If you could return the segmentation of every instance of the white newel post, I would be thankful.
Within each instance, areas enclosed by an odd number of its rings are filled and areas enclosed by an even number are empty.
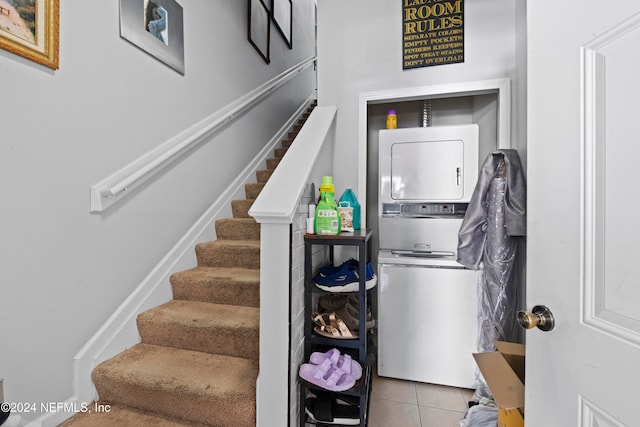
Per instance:
[[[261,225],[260,274],[260,363],[257,384],[257,414],[256,425],[260,427],[287,426],[290,412],[290,347],[290,277],[292,270],[290,255],[291,247],[291,226],[298,211],[301,198],[309,182],[324,175],[331,175],[335,132],[335,119],[337,110],[335,106],[325,106],[314,109],[248,212]],[[295,409],[296,403],[291,403]]]
[[[257,427],[286,426],[289,410],[288,403],[289,389],[289,284],[290,266],[289,262],[290,240],[290,223],[267,223],[261,221],[261,241],[269,244],[261,246],[260,259],[260,371],[257,382]]]

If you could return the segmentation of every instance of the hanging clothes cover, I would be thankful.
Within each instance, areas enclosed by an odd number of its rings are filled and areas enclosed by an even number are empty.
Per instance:
[[[484,249],[487,228],[488,206],[486,196],[490,188],[490,183],[495,177],[498,166],[503,162],[505,169],[506,186],[504,197],[504,218],[507,236],[526,236],[526,184],[520,158],[516,150],[512,149],[503,149],[492,152],[485,161],[481,169],[476,186],[473,193],[459,232],[457,261],[468,268],[478,270]]]
[[[526,233],[526,186],[519,156],[515,150],[507,149],[492,152],[486,160],[481,170],[478,181],[459,231],[457,261],[469,269],[480,270],[478,282],[478,329],[477,352],[495,351],[494,340],[517,342],[519,333],[515,315],[521,304],[520,287],[518,278],[521,272],[515,271],[519,242]],[[491,394],[483,378],[477,373],[477,387],[474,399],[491,398]]]

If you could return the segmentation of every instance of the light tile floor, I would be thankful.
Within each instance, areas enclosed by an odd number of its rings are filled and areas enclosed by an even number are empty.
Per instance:
[[[378,376],[374,368],[368,427],[459,427],[468,407],[468,403],[473,397],[473,390],[387,378]],[[305,427],[315,427],[311,424],[305,424]]]
[[[369,418],[369,427],[389,427],[393,426],[414,427],[460,427],[460,420],[464,417],[468,402],[473,396],[473,390],[461,389],[452,387],[406,381],[381,377],[374,373]]]

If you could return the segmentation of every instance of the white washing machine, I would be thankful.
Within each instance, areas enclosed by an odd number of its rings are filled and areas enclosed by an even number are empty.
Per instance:
[[[466,388],[474,388],[476,365],[471,353],[476,352],[477,330],[477,286],[478,272],[463,268],[450,258],[440,257],[408,256],[404,254],[395,254],[387,249],[379,252],[378,265],[378,375],[387,377]]]

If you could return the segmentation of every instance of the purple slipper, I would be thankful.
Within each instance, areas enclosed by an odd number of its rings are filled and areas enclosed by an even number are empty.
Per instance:
[[[311,364],[301,364],[299,371],[299,376],[303,379],[311,383],[321,387],[327,390],[340,392],[352,388],[355,384],[356,380],[341,369],[331,366],[331,362],[327,359],[319,365]]]
[[[340,369],[357,380],[362,377],[362,366],[356,361],[354,361],[350,355],[346,354],[341,355],[338,349],[334,348],[325,353],[317,352],[312,353],[309,360],[311,364],[319,365],[326,360],[329,360],[332,366]]]

